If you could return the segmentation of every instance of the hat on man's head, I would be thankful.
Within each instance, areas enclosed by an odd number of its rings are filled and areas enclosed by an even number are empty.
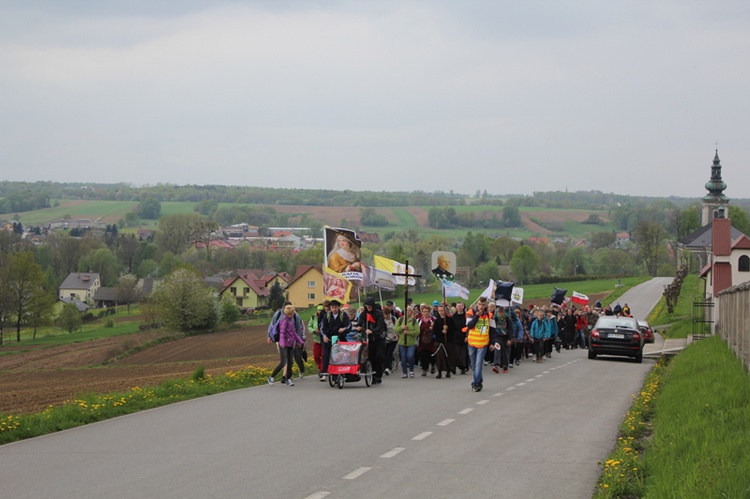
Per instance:
[[[329,305],[332,306],[341,306],[341,304],[338,300],[334,299],[330,301]]]
[[[439,306],[440,304],[441,303],[437,300],[433,301],[432,305],[435,306]]]
[[[375,301],[374,297],[369,297],[365,299],[364,304],[366,306],[373,306],[375,305]]]
[[[322,305],[318,305],[317,308],[318,311],[322,311],[324,310],[324,306]]]

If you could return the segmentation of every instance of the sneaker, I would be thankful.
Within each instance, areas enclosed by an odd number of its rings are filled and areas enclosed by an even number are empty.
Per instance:
[[[427,370],[423,370],[421,375],[422,377],[426,377],[427,375]]]
[[[514,366],[513,362],[512,364],[511,362],[508,367],[513,368]]]
[[[471,387],[473,392],[479,391],[478,390],[476,385],[472,385],[472,387]]]
[[[408,374],[407,373],[403,373],[401,377],[402,379],[404,378],[408,378]]]
[[[475,390],[476,392],[480,392],[482,390],[483,386],[480,384],[481,385],[477,385]]]
[[[301,373],[300,371],[299,378],[299,379],[303,379],[305,375],[305,373],[303,370]]]
[[[441,379],[442,377],[442,372],[438,372],[438,375],[437,373],[436,379]]]
[[[518,359],[515,363],[516,366],[520,366],[520,362]]]
[[[390,376],[391,370],[388,368],[387,368],[384,370],[384,374],[388,376],[389,374]]]
[[[294,386],[294,384],[291,379],[292,378],[288,379],[287,379],[285,383],[287,387],[288,386]]]
[[[430,373],[433,374],[437,371],[436,370],[434,366],[432,366],[430,370]]]
[[[409,376],[410,378],[414,378],[415,376],[415,374],[413,370],[409,372]]]
[[[445,377],[447,378],[451,378],[451,372],[449,371],[447,372]]]
[[[499,373],[500,371],[498,367],[493,365],[492,370],[495,373]]]
[[[503,373],[508,373],[508,368],[504,368],[503,371]]]
[[[267,380],[267,381],[269,385],[273,385],[274,383],[274,378],[269,376]]]

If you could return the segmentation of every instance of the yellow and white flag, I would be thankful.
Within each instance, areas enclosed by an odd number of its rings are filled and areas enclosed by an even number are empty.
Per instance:
[[[377,255],[374,255],[374,264],[375,268],[388,272],[393,273],[406,274],[406,265],[391,259]],[[405,276],[396,276],[396,285],[405,285]],[[413,286],[417,283],[413,277],[409,277],[409,285]],[[415,269],[410,265],[408,270],[409,274],[415,274]]]

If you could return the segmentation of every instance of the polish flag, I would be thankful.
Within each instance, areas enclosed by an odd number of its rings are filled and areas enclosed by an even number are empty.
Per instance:
[[[578,304],[583,305],[587,305],[589,301],[589,297],[585,295],[574,291],[571,298],[572,302]]]

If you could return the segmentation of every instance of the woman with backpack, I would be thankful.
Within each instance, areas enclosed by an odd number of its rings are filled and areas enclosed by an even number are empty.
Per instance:
[[[292,367],[294,360],[294,352],[295,346],[304,346],[304,340],[302,336],[304,333],[304,326],[301,320],[296,320],[300,317],[296,314],[294,306],[288,302],[284,305],[282,316],[281,314],[277,324],[278,336],[278,348],[280,357],[280,361],[268,379],[268,384],[273,384],[275,376],[285,367],[285,372],[281,382],[288,386],[293,386],[292,377]]]

